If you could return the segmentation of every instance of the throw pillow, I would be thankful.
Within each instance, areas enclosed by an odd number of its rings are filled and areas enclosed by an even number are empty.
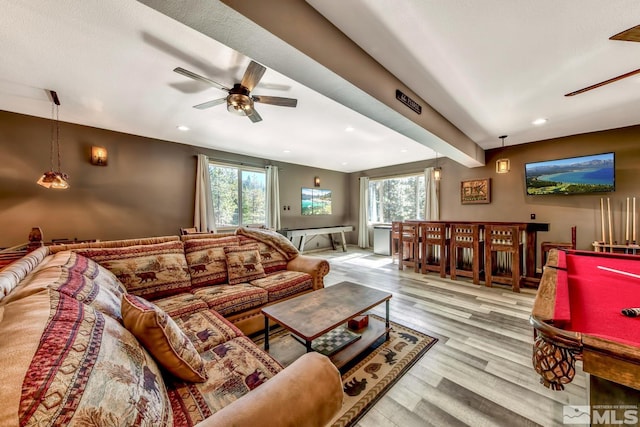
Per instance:
[[[262,265],[258,245],[244,245],[242,246],[224,247],[228,272],[228,280],[230,285],[246,282],[257,279],[262,278],[266,276]]]
[[[218,238],[196,239],[186,240],[184,243],[184,249],[191,276],[191,283],[194,288],[198,287],[222,284],[228,284],[227,267],[224,247],[229,246],[237,246],[239,240],[238,236],[232,235]]]
[[[122,299],[122,314],[124,325],[142,344],[161,365],[175,376],[186,381],[197,382],[204,382],[207,378],[204,362],[189,339],[171,318],[163,311],[154,304],[132,294],[125,294]]]

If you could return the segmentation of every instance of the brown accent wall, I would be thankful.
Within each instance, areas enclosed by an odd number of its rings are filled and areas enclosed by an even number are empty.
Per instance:
[[[346,223],[349,217],[348,178],[347,174],[266,160],[67,123],[61,123],[62,170],[70,175],[71,189],[59,191],[39,187],[35,182],[49,166],[50,120],[12,113],[0,110],[0,248],[24,243],[32,226],[42,226],[45,239],[70,238],[102,240],[178,234],[179,228],[193,225],[194,194],[196,159],[198,153],[205,153],[212,158],[259,166],[275,163],[280,169],[281,205],[291,205],[291,211],[281,211],[283,228],[316,227]],[[321,177],[322,188],[333,189],[333,216],[303,217],[300,212],[300,188],[313,186],[313,176]],[[89,159],[91,145],[105,146],[108,151],[108,167],[91,166]],[[308,247],[325,247],[330,243],[327,239],[315,239]]]
[[[577,245],[579,249],[591,250],[591,243],[596,239],[601,239],[600,224],[600,197],[610,198],[613,218],[614,238],[620,241],[624,238],[624,215],[626,197],[637,197],[638,233],[640,238],[640,126],[630,127],[578,135],[486,151],[486,166],[478,168],[465,168],[448,159],[439,159],[438,163],[443,169],[443,178],[440,185],[441,220],[541,222],[550,224],[550,232],[539,232],[539,241],[571,241],[570,228],[577,225]],[[524,163],[530,162],[601,153],[616,152],[616,191],[612,193],[566,196],[562,195],[530,196],[525,195]],[[464,180],[491,177],[491,203],[479,205],[461,205],[460,200],[460,181]],[[433,166],[435,161],[425,161],[354,173],[351,177],[350,186],[351,194],[358,194],[358,176],[381,177],[397,174],[423,171],[425,167]],[[507,156],[511,163],[511,171],[507,174],[495,174],[495,160]],[[351,206],[352,217],[350,222],[357,223],[358,202],[357,197],[352,197]],[[532,213],[536,215],[536,220],[529,219]]]

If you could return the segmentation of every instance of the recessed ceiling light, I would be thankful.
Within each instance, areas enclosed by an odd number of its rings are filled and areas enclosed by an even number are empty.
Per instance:
[[[283,153],[289,153],[292,151],[288,150],[283,150]]]
[[[177,128],[178,130],[183,131],[188,131],[191,129],[187,126],[183,125],[178,125]]]
[[[354,131],[354,128],[350,126],[346,127],[345,130],[346,132],[350,132]]]
[[[545,124],[548,120],[549,119],[543,118],[538,118],[531,123],[534,125],[541,125]]]
[[[342,162],[341,165],[346,166],[348,163],[349,162]]]
[[[401,153],[405,153],[409,150],[405,149],[401,149],[400,151]]]

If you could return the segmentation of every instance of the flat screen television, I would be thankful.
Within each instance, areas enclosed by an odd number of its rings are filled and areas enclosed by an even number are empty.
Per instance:
[[[529,163],[525,164],[526,195],[573,194],[581,194],[601,192],[615,192],[615,154],[612,152],[592,155]]]

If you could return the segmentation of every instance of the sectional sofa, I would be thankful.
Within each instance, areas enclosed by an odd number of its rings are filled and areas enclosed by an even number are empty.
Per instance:
[[[271,425],[276,426],[325,425],[341,407],[343,394],[339,372],[326,357],[310,352],[285,369],[246,336],[264,327],[261,307],[323,287],[323,277],[329,272],[328,262],[300,255],[284,237],[269,231],[240,228],[234,234],[179,236],[42,247],[0,271],[0,360],[4,360],[0,375],[0,425],[123,425],[230,426]]]

